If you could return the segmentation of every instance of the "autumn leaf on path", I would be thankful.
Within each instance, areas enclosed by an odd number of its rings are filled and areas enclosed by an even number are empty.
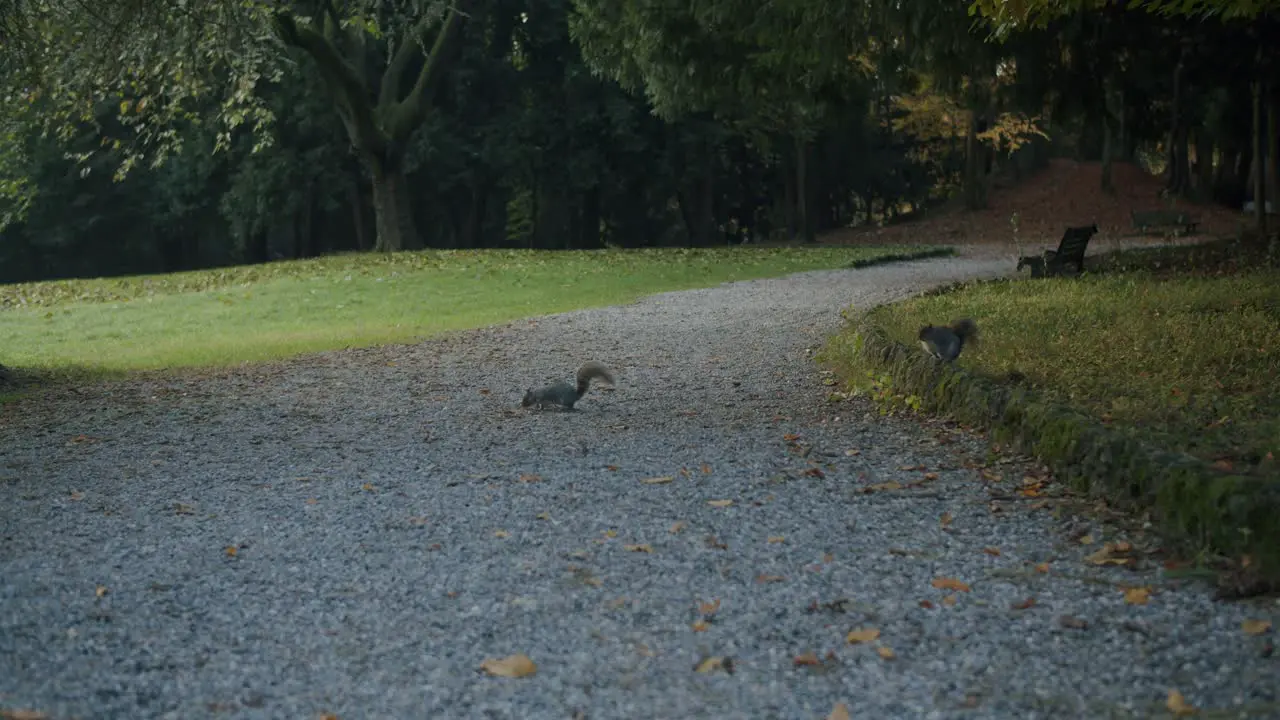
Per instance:
[[[882,646],[882,647],[877,648],[877,654],[883,659],[888,660],[892,660],[896,658],[896,654],[891,648]]]
[[[1150,589],[1145,587],[1124,588],[1124,596],[1126,603],[1133,605],[1147,605],[1150,595]]]
[[[0,709],[0,720],[47,720],[50,716],[42,711],[27,709]]]
[[[633,544],[631,545],[624,545],[624,550],[631,552],[646,553],[652,553],[652,549],[650,545],[646,544]]]
[[[698,612],[704,616],[711,615],[717,612],[721,604],[721,600],[718,598],[712,602],[704,602],[699,604],[698,608]]]
[[[1047,574],[1050,568],[1049,563],[1045,562],[1043,563],[1035,564],[1034,568],[1037,572],[1043,574]]]
[[[945,605],[949,607],[956,605],[957,601],[957,596],[953,594],[948,595],[943,597],[941,602]]]
[[[888,482],[875,484],[863,487],[861,490],[862,494],[875,492],[900,490],[903,487],[901,483],[894,481],[890,481]]]
[[[1246,634],[1253,635],[1261,635],[1271,630],[1272,624],[1269,620],[1253,619],[1247,619],[1242,622],[1242,629]]]
[[[231,557],[236,557],[238,552],[238,548],[233,545],[231,546],[227,546],[224,550],[225,554]]]
[[[706,658],[697,664],[694,669],[697,673],[709,673],[722,670],[728,673],[732,674],[733,670],[732,658],[715,656]]]
[[[756,582],[762,584],[781,582],[786,580],[785,576],[773,575],[767,575],[763,574],[756,577]]]
[[[711,500],[706,503],[712,507],[723,508],[728,507],[733,505],[734,501],[731,499],[725,499],[721,500]]]
[[[98,585],[95,590],[95,597],[101,598],[108,594],[109,590],[106,586]]]
[[[669,529],[670,534],[677,534],[681,532],[687,524],[685,521],[675,521]]]
[[[1001,551],[995,547],[985,547],[983,552],[988,555],[997,557],[1001,555]]]
[[[798,667],[807,666],[820,666],[822,663],[821,659],[813,652],[810,652],[797,656],[793,660],[793,664]]]
[[[779,544],[785,542],[785,537],[781,536],[769,536],[767,539],[767,543],[772,544]]]
[[[540,475],[532,473],[527,473],[519,475],[518,481],[522,483],[534,483],[539,482],[543,479]]]
[[[1188,703],[1180,692],[1174,689],[1169,689],[1167,698],[1166,705],[1168,710],[1178,716],[1188,716],[1198,713],[1198,708]]]
[[[851,720],[851,716],[847,706],[845,703],[837,703],[825,720]]]
[[[706,632],[710,627],[710,623],[704,619],[698,619],[691,625],[691,629],[695,632]]]
[[[847,643],[852,644],[867,643],[872,642],[879,638],[881,630],[872,628],[863,628],[850,631],[847,635]]]
[[[510,533],[502,529],[494,531],[493,536],[500,539],[509,537]]]
[[[1035,597],[1029,597],[1024,600],[1012,604],[1010,609],[1021,610],[1025,610],[1035,606],[1036,602]]]
[[[945,577],[937,577],[931,583],[934,588],[952,590],[960,592],[970,592],[970,586],[958,579]]]
[[[656,485],[659,484],[665,484],[673,482],[675,478],[674,476],[662,476],[660,477],[654,477],[640,480],[640,482],[644,484]]]
[[[1131,564],[1134,559],[1130,554],[1134,548],[1130,543],[1121,541],[1115,543],[1107,542],[1102,548],[1085,558],[1090,562],[1096,565],[1122,565]]]
[[[530,676],[536,673],[537,669],[536,664],[527,656],[523,654],[515,654],[504,658],[496,659],[486,659],[481,663],[480,668],[491,676],[501,677],[518,678]]]

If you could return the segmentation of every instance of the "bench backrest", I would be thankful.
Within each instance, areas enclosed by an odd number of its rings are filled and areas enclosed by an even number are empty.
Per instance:
[[[1057,256],[1068,258],[1083,258],[1088,244],[1092,236],[1098,232],[1096,224],[1090,226],[1068,227],[1064,233],[1057,251]]]

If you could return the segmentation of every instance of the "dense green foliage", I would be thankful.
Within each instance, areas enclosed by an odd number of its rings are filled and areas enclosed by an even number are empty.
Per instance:
[[[0,5],[0,79],[7,101],[0,109],[0,281],[180,270],[378,248],[580,248],[731,244],[748,240],[812,238],[826,229],[886,221],[959,194],[970,208],[982,207],[992,173],[1031,170],[1054,152],[1095,159],[1166,155],[1170,190],[1238,205],[1249,196],[1254,79],[1274,76],[1274,49],[1261,41],[1274,22],[1253,0],[1127,11],[1116,4],[1042,2],[957,4],[938,1],[852,4],[830,0],[785,0],[761,5],[735,0],[589,2],[585,0],[406,0],[233,0],[98,0],[90,13],[79,0],[10,0]],[[1189,21],[1168,9],[1221,8],[1210,19]],[[1261,89],[1264,109],[1276,106],[1276,83]]]

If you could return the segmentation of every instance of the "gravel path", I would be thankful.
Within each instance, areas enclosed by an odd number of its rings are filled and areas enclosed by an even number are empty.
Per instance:
[[[1173,585],[1152,568],[1099,567],[1083,559],[1115,536],[1099,525],[1089,546],[1053,515],[1058,502],[1020,496],[1016,489],[1033,468],[1013,459],[983,469],[984,442],[941,422],[884,419],[862,400],[833,403],[809,354],[838,323],[840,307],[889,301],[931,285],[1008,270],[1008,261],[969,257],[809,274],[657,296],[632,305],[544,317],[414,345],[328,353],[265,366],[103,384],[0,409],[0,708],[39,708],[56,718],[494,718],[825,718],[840,701],[858,718],[1099,718],[1162,715],[1170,687],[1196,705],[1250,717],[1280,717],[1280,657],[1264,658],[1267,638],[1242,632],[1244,619],[1280,619],[1275,601],[1219,604],[1203,584]],[[570,376],[579,361],[595,358],[616,366],[618,389],[588,394],[575,414],[516,411],[524,387]],[[537,675],[518,679],[487,677],[480,662],[517,653],[533,658]],[[1151,587],[1145,606],[1126,603],[1127,586]],[[860,628],[880,631],[874,641],[851,645],[845,636]],[[934,587],[938,577],[967,582],[968,591]],[[707,657],[727,659],[718,671],[694,672]]]

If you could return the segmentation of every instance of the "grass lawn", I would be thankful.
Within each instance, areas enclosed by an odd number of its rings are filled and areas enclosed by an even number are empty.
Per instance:
[[[928,321],[938,325],[963,316],[975,318],[981,328],[981,345],[966,350],[959,363],[969,369],[999,379],[1028,383],[1045,396],[1075,406],[1109,422],[1137,428],[1156,444],[1182,450],[1239,471],[1275,474],[1280,447],[1280,270],[1273,267],[1231,272],[1169,272],[1169,253],[1129,254],[1111,266],[1130,269],[1077,278],[981,283],[954,292],[932,295],[873,310],[873,317],[898,340],[916,347],[915,332]],[[1162,270],[1133,269],[1156,258]]]
[[[271,359],[309,351],[415,340],[433,334],[574,309],[630,302],[648,294],[817,269],[844,267],[929,250],[920,248],[861,248],[817,247],[575,251],[428,251],[415,253],[346,255],[262,265],[152,276],[48,282],[0,286],[0,361],[11,367],[44,371],[109,373],[131,370],[223,365]]]

